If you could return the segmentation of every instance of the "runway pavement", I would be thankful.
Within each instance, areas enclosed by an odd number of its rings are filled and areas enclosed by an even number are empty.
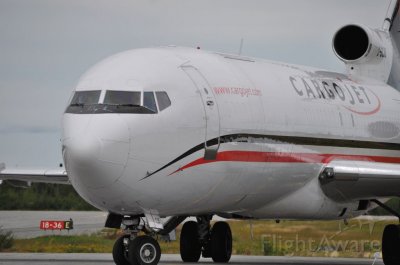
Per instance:
[[[105,264],[113,265],[113,263],[111,254],[32,254],[10,253],[0,253],[0,265],[7,265],[40,264],[48,265],[47,264],[59,265],[78,264],[82,265]],[[291,257],[272,257],[250,256],[233,256],[229,264],[236,265],[256,265],[260,264],[273,265],[373,265],[373,259],[349,259],[327,258],[313,258]],[[175,264],[194,265],[200,263],[183,263],[181,260],[179,255],[162,255],[160,265],[166,264],[170,265]],[[213,264],[210,259],[203,259],[199,261],[201,263]],[[374,265],[383,265],[382,260],[377,260]]]

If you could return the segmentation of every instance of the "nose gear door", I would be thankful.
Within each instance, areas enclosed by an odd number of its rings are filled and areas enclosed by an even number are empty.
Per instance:
[[[208,82],[198,69],[193,66],[181,66],[182,70],[187,74],[197,88],[202,100],[203,105],[205,112],[206,127],[205,144],[205,149],[204,160],[212,160],[216,159],[217,154],[220,144],[220,121],[218,105],[212,90]]]

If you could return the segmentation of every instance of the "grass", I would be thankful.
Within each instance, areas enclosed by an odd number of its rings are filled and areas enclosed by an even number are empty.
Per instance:
[[[4,231],[0,226],[0,251],[4,250],[9,249],[11,248],[14,242],[14,238],[13,237],[12,232],[8,231]]]
[[[375,252],[379,252],[381,245],[380,241],[384,227],[391,222],[386,221],[370,222],[363,220],[352,220],[346,227],[342,221],[284,221],[279,224],[271,221],[230,221],[233,237],[233,254],[244,255],[279,255],[333,257],[363,257],[368,258],[373,256]],[[75,236],[47,236],[30,239],[15,239],[13,247],[4,251],[13,252],[40,252],[63,253],[110,253],[115,240],[122,232],[118,230],[106,229],[96,234]],[[179,237],[181,225],[177,229],[177,240],[172,242],[160,242],[163,253],[169,254],[174,253],[179,253]]]

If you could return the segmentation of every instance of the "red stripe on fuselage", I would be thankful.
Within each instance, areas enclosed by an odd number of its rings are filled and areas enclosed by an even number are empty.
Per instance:
[[[267,152],[238,151],[225,151],[217,154],[216,160],[206,160],[201,158],[189,163],[169,175],[171,175],[179,171],[182,171],[197,166],[210,163],[221,162],[253,162],[276,163],[319,163],[326,164],[333,160],[346,160],[363,161],[387,163],[393,163],[400,164],[400,157],[390,157],[376,156],[356,155],[332,154],[293,153]]]

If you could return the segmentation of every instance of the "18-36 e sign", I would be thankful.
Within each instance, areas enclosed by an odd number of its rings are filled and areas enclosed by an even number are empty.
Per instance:
[[[72,220],[66,221],[60,221],[46,220],[42,220],[40,223],[40,229],[43,230],[69,230],[73,229],[73,222]]]

